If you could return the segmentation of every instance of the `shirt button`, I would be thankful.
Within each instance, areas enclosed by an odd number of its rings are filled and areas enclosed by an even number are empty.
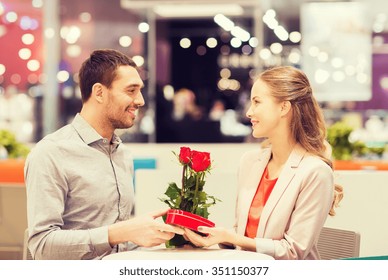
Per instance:
[[[105,139],[103,139],[103,143],[107,143],[107,140]]]

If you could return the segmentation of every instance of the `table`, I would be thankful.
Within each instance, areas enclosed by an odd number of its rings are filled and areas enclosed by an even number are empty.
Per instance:
[[[163,248],[158,247],[154,248],[144,248],[112,254],[103,258],[103,260],[274,260],[274,258],[265,254],[247,251],[215,248],[194,248],[190,249],[182,248]]]

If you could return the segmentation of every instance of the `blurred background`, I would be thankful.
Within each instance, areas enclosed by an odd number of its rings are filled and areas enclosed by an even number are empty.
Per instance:
[[[380,145],[388,140],[388,3],[384,0],[335,1],[279,0],[151,0],[147,1],[131,0],[50,0],[0,0],[0,129],[11,130],[21,142],[35,143],[47,134],[70,122],[81,106],[77,74],[81,64],[95,48],[114,48],[132,57],[140,67],[146,87],[143,91],[147,105],[141,109],[136,127],[118,132],[125,142],[154,143],[194,142],[213,143],[251,142],[250,127],[245,115],[252,83],[257,73],[269,67],[280,65],[291,65],[303,69],[308,74],[316,96],[324,110],[328,127],[338,121],[344,121],[356,131],[352,138]]]
[[[251,139],[251,126],[245,115],[249,103],[250,89],[258,73],[270,67],[281,65],[292,65],[306,72],[325,116],[329,142],[332,146],[336,181],[346,189],[346,195],[335,219],[328,219],[327,225],[360,232],[362,236],[360,256],[388,255],[387,239],[388,225],[370,217],[387,216],[388,136],[388,0],[333,1],[283,0],[57,0],[0,0],[0,259],[25,259],[26,245],[26,199],[23,171],[25,157],[37,141],[71,121],[82,106],[78,81],[78,69],[92,51],[99,48],[114,48],[133,58],[139,67],[145,86],[143,93],[146,104],[139,112],[136,125],[130,129],[116,131],[133,152],[135,169],[157,169],[152,171],[179,175],[170,152],[176,150],[179,143],[196,143],[189,146],[198,150],[211,152],[217,170],[228,174],[215,177],[221,193],[229,195],[225,201],[234,201],[233,191],[239,159],[244,152],[257,147],[257,139]],[[160,177],[144,173],[136,178],[136,189],[154,185],[140,179],[159,178],[158,183],[165,186]],[[226,209],[221,207],[219,212],[225,218]]]

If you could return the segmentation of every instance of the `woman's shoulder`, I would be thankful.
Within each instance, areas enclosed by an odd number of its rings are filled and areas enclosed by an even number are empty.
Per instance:
[[[241,157],[241,161],[255,161],[259,159],[271,151],[269,147],[265,148],[263,148],[259,146],[257,149],[253,149],[245,152]]]
[[[331,167],[321,158],[315,155],[314,155],[307,153],[306,153],[301,163],[304,167],[311,166],[309,167],[316,168],[320,168],[324,167],[328,169],[331,169]]]
[[[313,178],[317,177],[318,178],[330,178],[334,177],[332,168],[325,162],[320,158],[319,157],[314,155],[306,154],[300,164],[299,169],[304,171],[302,172],[306,174],[309,174],[309,177]]]

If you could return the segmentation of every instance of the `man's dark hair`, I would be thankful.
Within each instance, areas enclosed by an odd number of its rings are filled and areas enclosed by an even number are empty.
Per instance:
[[[131,66],[137,69],[137,65],[132,59],[120,52],[112,49],[101,49],[93,51],[88,59],[84,61],[79,72],[79,81],[82,98],[82,101],[85,102],[89,99],[91,94],[93,85],[96,83],[100,83],[109,88],[116,77],[116,69],[120,66]]]

